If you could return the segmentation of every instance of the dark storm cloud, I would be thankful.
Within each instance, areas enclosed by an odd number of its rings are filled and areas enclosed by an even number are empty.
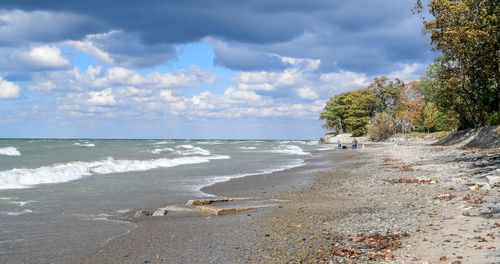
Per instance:
[[[324,66],[330,68],[335,66],[349,70],[373,72],[382,69],[390,69],[395,63],[430,60],[425,56],[427,48],[421,35],[418,19],[411,14],[412,1],[388,0],[317,1],[279,0],[272,1],[268,0],[238,1],[230,0],[208,1],[204,0],[192,1],[181,0],[121,1],[114,0],[108,1],[95,0],[81,1],[31,1],[5,0],[0,2],[0,7],[7,10],[44,11],[75,16],[72,23],[66,24],[55,36],[47,35],[36,37],[38,41],[51,41],[63,39],[74,40],[82,39],[85,34],[105,33],[111,30],[117,30],[123,32],[122,38],[132,39],[128,43],[136,47],[128,50],[123,46],[112,47],[113,40],[107,40],[108,46],[101,43],[102,48],[116,58],[121,58],[132,66],[150,66],[175,57],[172,53],[176,45],[198,41],[207,37],[224,41],[227,45],[214,48],[216,56],[214,63],[238,70],[277,70],[285,66],[267,54],[277,53],[285,56],[321,59]],[[91,18],[92,23],[78,23],[79,19]]]

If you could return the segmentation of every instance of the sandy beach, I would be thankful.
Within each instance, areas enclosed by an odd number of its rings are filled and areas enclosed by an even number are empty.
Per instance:
[[[498,182],[500,154],[497,150],[460,149],[453,147],[430,146],[431,141],[373,143],[357,150],[330,150],[318,159],[309,161],[309,165],[277,173],[240,178],[206,187],[203,191],[222,197],[253,197],[262,203],[272,201],[268,208],[221,216],[202,215],[183,205],[167,208],[167,215],[160,217],[135,217],[126,214],[120,219],[137,223],[138,227],[128,234],[113,239],[82,262],[87,263],[372,263],[376,262],[407,263],[499,263],[500,249],[498,239],[500,235],[499,186]]]

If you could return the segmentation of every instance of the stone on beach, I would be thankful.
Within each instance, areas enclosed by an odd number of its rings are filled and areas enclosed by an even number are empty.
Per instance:
[[[487,178],[490,185],[499,185],[500,183],[500,176],[486,176],[486,178]]]
[[[232,214],[244,211],[253,210],[262,208],[266,208],[271,206],[273,205],[259,205],[257,206],[239,207],[217,208],[212,206],[202,205],[198,205],[200,206],[195,206],[195,212],[202,213],[202,214],[219,215],[223,215]]]
[[[167,214],[167,210],[163,209],[159,209],[155,211],[152,215],[153,216],[163,216]]]
[[[134,217],[149,216],[152,214],[149,211],[145,210],[139,210],[135,213]]]
[[[490,184],[486,182],[477,182],[473,188],[474,191],[479,192],[487,192],[491,190],[492,189]]]

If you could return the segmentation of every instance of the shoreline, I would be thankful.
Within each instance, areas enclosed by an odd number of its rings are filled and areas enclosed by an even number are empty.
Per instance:
[[[205,263],[202,259],[207,256],[212,254],[214,248],[221,251],[206,263],[215,263],[222,261],[232,263],[240,261],[240,245],[243,241],[242,235],[247,227],[269,214],[277,208],[265,208],[242,213],[222,216],[214,216],[204,215],[190,211],[178,204],[176,205],[167,205],[168,212],[166,216],[160,217],[133,217],[133,213],[124,214],[113,218],[118,220],[132,222],[138,226],[127,233],[112,239],[102,247],[88,255],[81,263],[142,263],[181,263],[187,262]],[[315,172],[321,170],[326,170],[332,167],[331,161],[332,155],[328,149],[321,151],[313,151],[311,156],[305,158],[305,165],[263,174],[252,175],[232,178],[226,181],[218,182],[202,187],[200,191],[208,196],[223,197],[253,197],[257,200],[269,199],[277,195],[303,188],[312,183]],[[204,233],[207,237],[198,240],[199,233]],[[222,233],[225,241],[222,245],[220,239]],[[158,247],[154,244],[162,244],[166,247]],[[232,249],[233,253],[228,253]],[[157,260],[156,255],[160,256]]]
[[[138,219],[139,227],[124,236],[113,240],[82,263],[114,262],[119,263],[182,263],[186,262],[207,263],[375,263],[379,262],[402,263],[463,263],[495,263],[500,260],[500,249],[495,246],[500,236],[499,184],[492,184],[487,191],[476,190],[470,186],[484,180],[485,175],[496,175],[500,157],[498,150],[480,151],[428,145],[426,141],[401,143],[370,143],[364,149],[341,151],[329,150],[315,163],[270,174],[236,178],[204,187],[202,191],[225,197],[256,196],[261,199],[275,199],[280,201],[279,206],[223,216],[200,215],[193,212],[169,212],[166,217]]]

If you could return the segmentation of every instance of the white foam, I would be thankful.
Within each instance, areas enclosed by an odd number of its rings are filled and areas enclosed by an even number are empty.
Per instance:
[[[336,145],[331,144],[330,146],[326,146],[318,149],[316,149],[320,151],[325,150],[329,150],[336,149],[339,147]]]
[[[38,201],[31,200],[27,200],[29,201],[15,201],[9,202],[15,204],[16,204],[22,207],[23,206],[27,205],[28,204],[36,203]]]
[[[178,148],[191,149],[196,148],[192,145],[187,144],[183,145],[176,146],[176,148]]]
[[[194,186],[192,190],[200,193],[204,195],[210,195],[200,191],[203,187],[212,185],[216,183],[228,181],[232,179],[250,176],[261,175],[269,174],[294,168],[306,165],[305,161],[301,159],[295,159],[286,164],[262,170],[257,171],[252,173],[244,173],[231,175],[221,176],[215,176],[207,177],[201,185]]]
[[[28,209],[18,212],[7,212],[7,215],[12,216],[17,216],[33,213],[33,211]]]
[[[159,141],[161,142],[156,142],[152,144],[154,145],[158,145],[171,144],[175,142],[167,141]]]
[[[118,173],[136,171],[145,171],[160,168],[165,168],[189,164],[205,163],[211,160],[222,159],[228,159],[231,157],[224,155],[214,155],[212,156],[194,156],[171,159],[164,158],[151,160],[116,160],[112,158],[89,162],[84,162],[78,161],[41,167],[33,169],[17,168],[5,171],[0,171],[0,189],[9,189],[28,188],[35,185],[53,183],[59,183],[71,181],[87,176],[97,174],[101,174]]]
[[[277,148],[272,150],[264,151],[267,152],[272,153],[276,153],[292,155],[309,155],[312,153],[306,152],[301,148],[297,146],[293,145],[281,145]]]
[[[207,150],[200,147],[195,147],[191,145],[180,145],[175,147],[180,150],[176,151],[177,153],[185,156],[198,155],[208,156],[211,154],[210,151]]]
[[[171,148],[157,148],[149,151],[154,154],[159,154],[169,151],[169,152],[173,152],[175,150]]]
[[[88,147],[95,147],[95,145],[96,144],[87,142],[83,143],[77,143],[79,142],[73,144],[77,146]]]
[[[206,145],[216,145],[223,144],[222,142],[218,141],[199,141],[201,142],[197,142],[197,144]]]
[[[238,148],[241,148],[239,149],[246,150],[254,150],[257,148],[255,147],[247,147],[243,146]]]
[[[5,148],[0,148],[0,155],[11,156],[21,156],[21,152],[17,149],[14,147],[3,147]]]

